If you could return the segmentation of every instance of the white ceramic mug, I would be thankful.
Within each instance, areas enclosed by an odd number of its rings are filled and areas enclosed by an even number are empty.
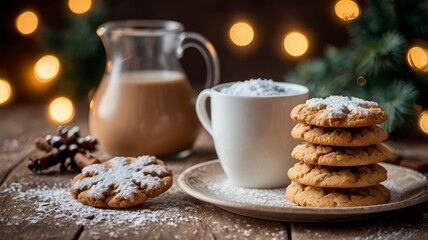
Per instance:
[[[245,96],[235,96],[221,93],[221,89],[229,86],[234,83],[221,84],[203,91],[198,95],[196,102],[196,112],[201,123],[213,138],[216,151],[222,167],[228,179],[235,185],[252,188],[268,188],[283,187],[291,182],[286,173],[296,162],[291,156],[291,151],[299,143],[291,137],[291,129],[297,124],[290,118],[290,113],[293,107],[308,99],[308,87],[292,83],[274,82],[292,91],[288,95],[251,97]],[[206,108],[206,100],[211,97],[211,119]]]

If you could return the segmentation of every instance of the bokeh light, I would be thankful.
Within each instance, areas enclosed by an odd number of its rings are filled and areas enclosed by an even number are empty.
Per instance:
[[[303,55],[304,54],[305,54],[308,49],[309,43],[307,37],[303,34],[299,32],[292,32],[287,34],[284,38],[283,45],[286,52],[290,55],[294,57],[298,57]]]
[[[428,66],[428,58],[427,51],[421,47],[417,46],[413,46],[415,47],[410,48],[407,53],[407,61],[408,63],[415,71],[420,72],[427,72]]]
[[[46,55],[42,57],[41,57],[34,66],[34,74],[37,80],[42,83],[46,83],[50,82],[59,74],[61,67],[61,65],[57,57],[56,57],[52,55]]]
[[[365,86],[367,82],[366,78],[362,77],[364,76],[361,76],[357,77],[357,84],[362,87],[363,86]]]
[[[70,122],[73,118],[75,112],[73,104],[71,100],[65,97],[59,97],[55,99],[49,104],[49,117],[53,122],[57,123],[62,124]]]
[[[237,22],[230,28],[229,35],[230,38],[233,43],[238,46],[246,46],[250,44],[253,41],[254,37],[254,32],[253,27],[249,24],[245,22]]]
[[[68,3],[69,8],[73,13],[78,14],[82,14],[86,12],[91,9],[92,1],[90,0],[69,0]]]
[[[351,0],[340,0],[335,4],[334,11],[335,9],[335,14],[342,20],[346,21],[350,21],[356,19],[360,14],[360,8],[358,4],[355,1]]]
[[[428,134],[428,110],[426,110],[422,112],[419,117],[419,128],[426,134]]]
[[[27,35],[32,33],[37,29],[38,25],[38,18],[36,14],[34,12],[30,11],[27,11],[22,13],[17,17],[16,22],[16,27],[18,31],[22,34]]]
[[[4,80],[5,79],[0,79],[0,106],[5,104],[11,99],[12,95],[12,88],[8,81]]]

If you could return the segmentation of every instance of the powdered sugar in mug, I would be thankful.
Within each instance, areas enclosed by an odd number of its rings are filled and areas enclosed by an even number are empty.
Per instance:
[[[243,187],[260,188],[269,188],[285,186],[290,183],[287,172],[296,162],[290,155],[293,148],[298,142],[292,138],[290,133],[295,123],[290,117],[290,113],[293,107],[304,102],[308,97],[308,89],[301,85],[291,83],[277,82],[270,80],[253,79],[248,81],[222,84],[200,92],[196,102],[196,109],[198,117],[204,127],[212,135],[217,154],[227,177],[232,183]],[[211,119],[208,115],[205,104],[208,98],[211,98]]]

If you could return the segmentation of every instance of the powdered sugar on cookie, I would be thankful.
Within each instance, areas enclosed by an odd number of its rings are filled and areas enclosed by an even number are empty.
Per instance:
[[[165,182],[163,178],[171,175],[171,171],[163,164],[159,164],[160,160],[153,156],[142,156],[137,158],[116,157],[102,164],[95,164],[84,168],[80,174],[73,180],[71,189],[73,197],[81,199],[84,198],[83,202],[92,205],[91,200],[95,199],[95,203],[97,200],[106,201],[110,207],[108,198],[114,198],[118,203],[123,202],[134,203],[140,200],[144,201],[153,194],[157,196],[159,191],[162,192],[169,188],[170,184]],[[81,192],[85,192],[84,196],[79,196]]]
[[[377,103],[372,101],[368,101],[358,98],[354,97],[336,96],[331,96],[324,99],[320,98],[313,98],[306,101],[307,107],[310,108],[314,108],[317,110],[325,109],[324,114],[329,117],[338,117],[350,114],[350,112],[359,114],[360,115],[368,115],[373,112],[372,107],[378,107]]]
[[[294,107],[290,114],[291,117],[298,122],[321,127],[346,128],[363,127],[383,123],[387,118],[387,114],[376,102],[368,101],[355,97],[331,96],[325,99],[315,98],[307,100],[305,104],[300,104]]]

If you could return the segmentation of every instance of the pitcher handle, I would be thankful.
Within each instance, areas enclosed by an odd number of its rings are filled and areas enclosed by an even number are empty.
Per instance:
[[[220,79],[220,66],[217,54],[215,49],[213,45],[206,38],[201,35],[197,33],[191,32],[185,32],[180,35],[178,48],[177,49],[177,54],[179,58],[181,58],[185,49],[189,47],[193,47],[199,50],[203,56],[206,63],[207,69],[207,79],[205,84],[205,88],[209,88],[219,83]]]

